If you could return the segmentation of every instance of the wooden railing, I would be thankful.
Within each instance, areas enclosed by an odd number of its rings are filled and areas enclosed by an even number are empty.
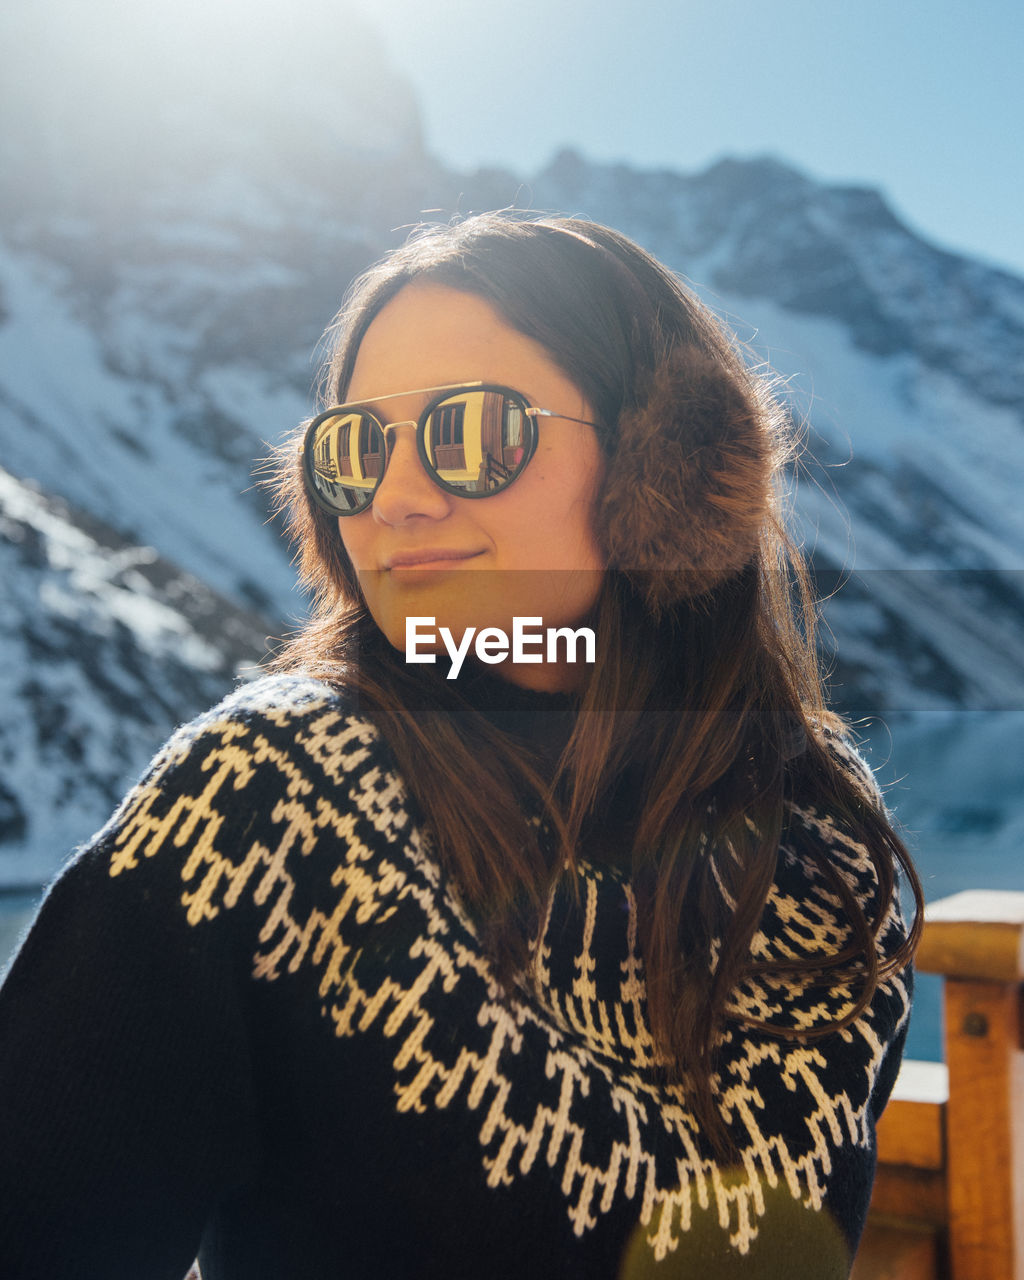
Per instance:
[[[916,968],[944,976],[944,1064],[907,1061],[878,1130],[879,1165],[868,1224],[850,1280],[1024,1280],[1024,893],[971,891],[929,904]]]

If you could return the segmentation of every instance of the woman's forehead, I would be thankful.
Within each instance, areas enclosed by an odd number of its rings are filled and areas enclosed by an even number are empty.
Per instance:
[[[479,381],[503,383],[533,398],[574,395],[576,404],[581,394],[539,343],[510,326],[491,303],[475,294],[432,282],[414,282],[406,286],[380,310],[368,327],[359,346],[344,399],[364,401],[412,389]]]

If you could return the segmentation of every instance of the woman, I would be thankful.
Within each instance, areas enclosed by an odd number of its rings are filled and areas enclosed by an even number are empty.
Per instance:
[[[874,1127],[898,1070],[908,1013],[910,952],[894,889],[896,866],[920,889],[868,772],[822,704],[805,576],[781,529],[773,481],[787,451],[781,414],[710,315],[656,262],[621,235],[585,221],[487,215],[420,235],[358,281],[338,322],[324,409],[283,456],[278,478],[317,608],[267,676],[176,735],[106,827],[53,888],[9,976],[2,1008],[3,1249],[15,1251],[5,1276],[175,1276],[199,1249],[204,1277],[846,1275],[865,1216],[874,1167]]]

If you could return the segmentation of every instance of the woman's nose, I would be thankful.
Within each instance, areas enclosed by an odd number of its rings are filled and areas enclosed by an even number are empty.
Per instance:
[[[416,446],[416,423],[395,423],[386,428],[388,444],[384,473],[372,501],[373,519],[388,525],[400,525],[416,517],[442,520],[449,512],[450,508],[447,494],[432,481],[423,466]]]

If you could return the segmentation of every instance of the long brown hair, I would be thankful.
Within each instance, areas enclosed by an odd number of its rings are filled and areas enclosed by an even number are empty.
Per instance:
[[[294,441],[280,456],[276,482],[314,601],[310,621],[277,658],[278,669],[301,669],[347,685],[381,731],[505,980],[523,963],[555,877],[572,867],[581,834],[600,801],[628,776],[637,798],[630,873],[637,898],[651,1034],[669,1079],[686,1081],[696,1116],[714,1145],[729,1149],[712,1086],[715,1049],[732,989],[753,971],[795,974],[808,981],[856,981],[859,994],[845,1017],[807,1035],[835,1032],[862,1014],[882,979],[908,963],[920,932],[921,888],[908,855],[877,800],[825,743],[843,724],[824,704],[815,643],[815,610],[805,565],[783,530],[776,501],[758,508],[753,547],[741,568],[701,589],[690,581],[666,592],[656,570],[606,572],[596,609],[597,661],[582,682],[572,731],[554,782],[529,753],[500,731],[432,667],[407,667],[369,617],[333,520],[308,501]],[[785,419],[762,379],[753,375],[718,321],[660,264],[626,237],[588,221],[489,214],[422,232],[355,282],[335,325],[333,352],[320,388],[325,405],[343,401],[362,337],[382,307],[412,280],[431,280],[484,298],[513,327],[538,342],[592,404],[613,475],[620,422],[643,405],[667,350],[694,349],[755,409],[772,444],[769,472],[784,459]],[[826,960],[771,965],[751,959],[751,944],[772,886],[788,810],[795,801],[822,806],[864,843],[878,884],[872,903],[862,905],[822,845],[809,853],[846,911],[849,943]],[[876,939],[895,901],[897,866],[901,866],[919,906],[911,933],[897,949],[883,955]],[[552,860],[529,817],[545,813],[558,839],[560,856]],[[751,503],[740,492],[721,501],[739,520]]]

